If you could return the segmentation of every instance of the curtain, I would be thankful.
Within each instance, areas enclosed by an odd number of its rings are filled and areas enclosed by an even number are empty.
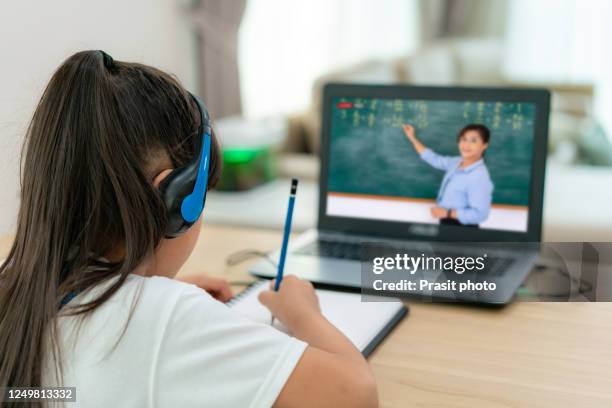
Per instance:
[[[504,32],[506,10],[507,4],[505,0],[419,0],[419,11],[421,18],[421,42],[425,44],[438,40],[451,37],[476,36],[483,37],[502,36]]]
[[[612,66],[612,55],[609,42],[612,37],[612,2],[608,0],[537,0],[513,0],[509,6],[509,18],[504,65],[505,74],[511,79],[529,82],[589,84],[595,85],[594,115],[602,123],[610,141],[612,141]]]
[[[238,114],[242,112],[241,94],[238,61],[238,34],[246,4],[246,0],[199,0],[192,5],[192,16],[196,30],[196,54],[198,85],[200,94],[213,114],[217,118]]]

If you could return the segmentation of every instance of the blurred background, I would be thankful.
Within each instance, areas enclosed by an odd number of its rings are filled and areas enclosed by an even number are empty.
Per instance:
[[[52,2],[23,0],[0,5],[0,185],[0,235],[13,231],[19,198],[19,161],[22,138],[35,105],[55,68],[72,53],[85,49],[104,49],[116,59],[145,62],[175,74],[186,87],[202,95],[215,119],[224,148],[225,174],[219,189],[208,198],[206,216],[210,222],[269,228],[281,227],[287,177],[298,176],[302,181],[294,223],[299,230],[316,224],[318,160],[322,84],[328,81],[407,84],[546,87],[553,91],[553,100],[545,198],[544,234],[547,241],[608,240],[612,232],[612,217],[606,204],[612,202],[612,62],[608,41],[612,36],[612,2],[605,0],[179,0],[57,0]]]

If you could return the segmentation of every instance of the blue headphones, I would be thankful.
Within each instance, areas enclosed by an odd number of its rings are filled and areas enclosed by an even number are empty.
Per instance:
[[[212,136],[212,128],[208,112],[204,105],[197,97],[190,93],[191,97],[194,101],[200,114],[200,124],[198,128],[198,136],[196,146],[197,156],[190,162],[172,171],[160,184],[159,190],[167,211],[167,226],[165,234],[167,238],[173,238],[179,236],[192,226],[199,218],[204,208],[205,204],[210,162],[210,155]]]
[[[194,95],[189,93],[196,105],[200,115],[200,122],[197,132],[196,148],[197,154],[191,161],[183,166],[173,170],[160,184],[159,188],[162,200],[165,204],[167,216],[167,225],[165,233],[167,238],[175,238],[189,229],[199,218],[204,208],[209,175],[210,155],[212,136],[212,128],[209,114],[204,104]],[[110,55],[100,50],[104,65],[110,72],[115,68],[114,61]]]

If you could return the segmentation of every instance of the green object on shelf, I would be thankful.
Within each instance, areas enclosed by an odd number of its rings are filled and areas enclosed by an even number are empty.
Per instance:
[[[242,164],[247,163],[256,158],[257,156],[263,148],[258,149],[246,148],[237,148],[235,149],[224,150],[223,154],[223,158],[225,163],[238,164]]]
[[[274,179],[277,175],[276,162],[276,154],[268,147],[237,147],[223,148],[223,170],[218,184],[216,189],[223,191],[239,191],[249,189]]]

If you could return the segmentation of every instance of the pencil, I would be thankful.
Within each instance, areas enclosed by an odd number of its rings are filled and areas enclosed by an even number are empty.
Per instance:
[[[278,266],[277,274],[274,287],[274,291],[278,291],[283,277],[287,250],[292,221],[294,207],[297,189],[298,179],[292,178],[291,186],[287,212],[285,222],[283,238]],[[274,316],[272,316],[271,323],[273,326],[274,320]]]

